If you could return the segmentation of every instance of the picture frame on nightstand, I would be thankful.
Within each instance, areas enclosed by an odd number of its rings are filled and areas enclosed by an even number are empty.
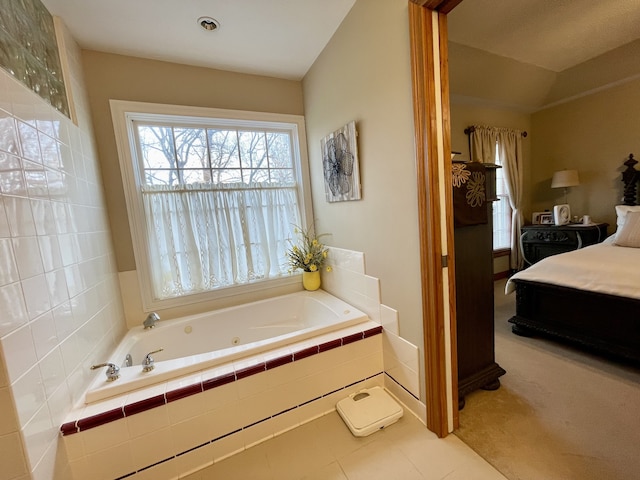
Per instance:
[[[532,215],[532,224],[537,225],[541,224],[540,220],[540,216],[548,212],[533,212]]]
[[[541,213],[539,218],[540,220],[540,224],[543,225],[553,225],[554,223],[554,218],[553,213],[549,212],[544,212],[542,213]]]

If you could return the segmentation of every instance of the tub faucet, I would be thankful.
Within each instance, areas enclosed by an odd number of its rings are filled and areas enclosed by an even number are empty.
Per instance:
[[[144,329],[146,329],[153,328],[158,321],[160,320],[160,316],[155,312],[151,312],[144,321],[143,323]]]
[[[107,362],[105,363],[99,364],[91,366],[91,370],[104,367],[108,367],[105,373],[107,377],[107,381],[110,382],[114,381],[118,379],[120,375],[120,367],[112,363]]]
[[[148,372],[152,371],[155,368],[154,363],[154,359],[150,356],[153,354],[163,351],[163,348],[160,348],[147,354],[144,358],[142,363],[143,371],[144,372]]]

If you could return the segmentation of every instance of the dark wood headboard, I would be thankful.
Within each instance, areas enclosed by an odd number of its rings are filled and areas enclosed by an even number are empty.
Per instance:
[[[622,174],[622,181],[624,185],[623,201],[624,205],[637,205],[637,185],[640,180],[640,173],[634,168],[638,161],[634,159],[633,154],[630,154],[628,159],[623,163],[627,167]]]

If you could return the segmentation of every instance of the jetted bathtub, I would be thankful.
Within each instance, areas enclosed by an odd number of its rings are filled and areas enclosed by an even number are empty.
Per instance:
[[[304,291],[264,300],[167,321],[160,320],[152,329],[143,329],[142,325],[132,328],[125,336],[108,361],[120,365],[120,378],[109,383],[102,370],[85,395],[85,402],[90,403],[209,368],[248,356],[280,347],[368,320],[368,315],[322,290],[312,291]],[[150,354],[154,360],[154,369],[145,373],[141,364],[146,355],[159,349],[163,351]]]

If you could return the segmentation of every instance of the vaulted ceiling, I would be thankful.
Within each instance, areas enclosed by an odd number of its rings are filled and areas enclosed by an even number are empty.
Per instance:
[[[451,92],[456,97],[479,98],[508,107],[531,111],[640,76],[640,2],[629,0],[465,0],[448,15],[450,60]]]

